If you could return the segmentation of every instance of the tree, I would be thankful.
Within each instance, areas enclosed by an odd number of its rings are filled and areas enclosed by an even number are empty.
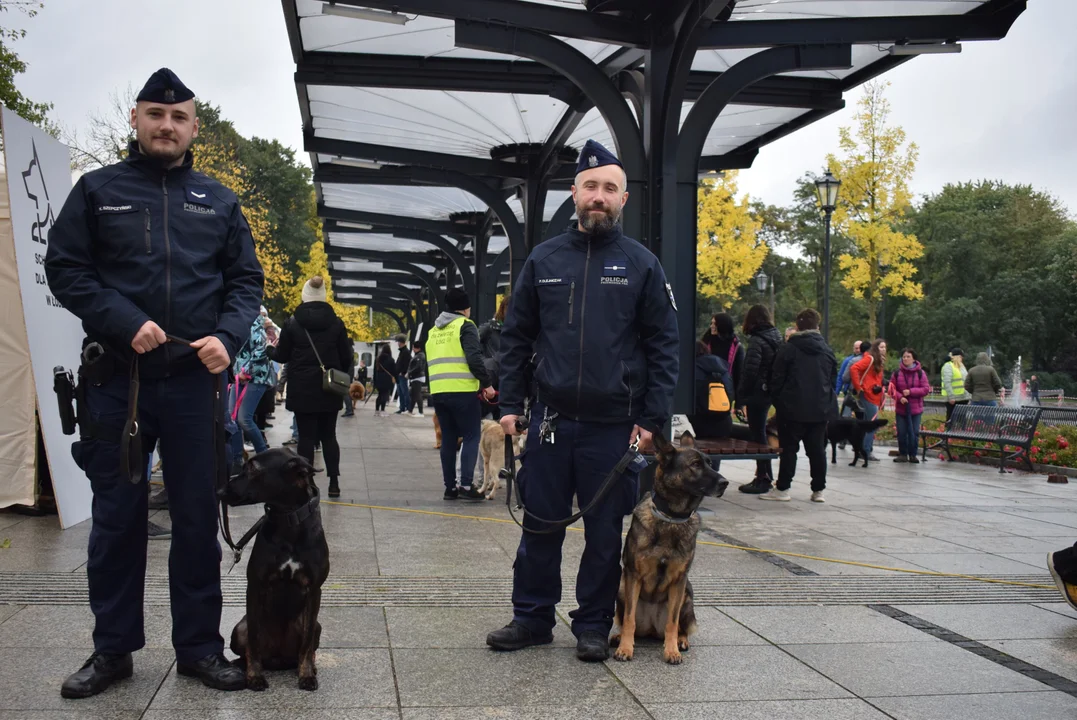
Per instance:
[[[87,127],[81,131],[64,128],[63,141],[72,150],[72,165],[77,170],[86,171],[118,162],[126,158],[129,142],[134,139],[134,132],[130,124],[130,111],[136,104],[136,93],[130,84],[124,92],[113,91],[109,97],[109,103],[104,111],[98,110],[91,113]]]
[[[17,75],[24,73],[27,69],[27,64],[18,57],[11,44],[26,36],[26,30],[16,30],[0,26],[0,103],[31,123],[40,127],[53,136],[59,136],[60,128],[48,118],[48,112],[53,109],[53,104],[34,102],[24,96],[16,87],[15,80]],[[35,17],[39,9],[44,7],[44,3],[34,0],[0,0],[0,12],[10,12],[13,8],[23,13],[29,18]]]
[[[858,299],[864,299],[867,304],[870,337],[876,336],[879,303],[884,294],[918,300],[923,294],[922,287],[914,278],[918,269],[912,262],[923,255],[923,247],[914,235],[897,230],[911,205],[908,183],[915,168],[918,152],[915,143],[906,144],[906,134],[901,127],[887,125],[891,107],[883,94],[888,83],[873,82],[865,85],[865,95],[860,99],[855,138],[850,128],[841,128],[839,146],[844,154],[842,159],[828,155],[829,168],[842,182],[833,221],[836,229],[854,243],[854,250],[839,256],[839,266],[845,273],[842,283]]]
[[[379,311],[375,311],[373,325],[369,321],[369,311],[367,307],[341,303],[335,300],[328,265],[328,256],[320,238],[311,246],[308,260],[298,262],[297,280],[289,290],[287,300],[288,313],[292,312],[301,302],[302,289],[307,280],[316,275],[322,276],[325,280],[327,292],[327,300],[344,323],[347,329],[349,337],[354,341],[368,342],[387,338],[398,332],[399,328],[390,317]]]
[[[721,308],[729,308],[739,297],[739,290],[755,275],[768,252],[767,244],[757,235],[762,223],[753,215],[748,197],[737,199],[736,171],[728,171],[723,178],[701,180],[697,193],[697,289],[702,297],[715,299]]]

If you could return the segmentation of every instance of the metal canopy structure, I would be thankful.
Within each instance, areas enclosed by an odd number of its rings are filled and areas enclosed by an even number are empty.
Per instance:
[[[615,149],[626,170],[630,198],[623,216],[624,231],[649,247],[662,261],[680,309],[682,369],[694,366],[696,190],[700,172],[748,168],[764,146],[844,107],[844,93],[921,53],[958,50],[958,42],[1001,39],[1025,8],[1026,0],[495,0],[281,0],[296,68],[295,81],[334,280],[343,301],[401,310],[400,324],[411,322],[411,307],[423,318],[436,310],[440,288],[458,284],[472,294],[476,319],[490,317],[496,291],[517,276],[530,249],[562,231],[576,215],[569,190],[579,149],[589,137]],[[673,411],[685,412],[691,407],[691,374],[682,372]]]

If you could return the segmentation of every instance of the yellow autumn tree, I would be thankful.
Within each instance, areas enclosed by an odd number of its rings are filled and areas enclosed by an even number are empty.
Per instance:
[[[697,290],[703,296],[717,299],[723,308],[729,308],[739,297],[739,289],[756,274],[768,252],[767,244],[757,235],[762,223],[751,213],[747,194],[737,201],[737,172],[728,170],[724,177],[701,179],[697,193]]]
[[[325,280],[327,292],[327,300],[344,323],[352,340],[366,342],[388,338],[399,332],[399,328],[390,317],[376,310],[373,315],[373,325],[370,324],[370,314],[367,307],[338,302],[335,297],[329,272],[328,259],[323,242],[320,240],[311,247],[309,260],[299,262],[299,275],[293,286],[289,288],[287,307],[291,313],[301,302],[302,289],[307,280],[316,275],[321,275]],[[320,237],[321,232],[319,227],[318,232]]]
[[[246,169],[239,160],[234,148],[211,137],[203,139],[194,155],[194,169],[215,179],[240,197],[255,198],[244,203],[243,212],[254,238],[256,254],[265,275],[264,295],[265,299],[282,297],[288,293],[294,283],[293,277],[286,267],[284,254],[272,236],[265,203],[257,193],[251,194],[251,186],[246,176]]]
[[[838,257],[839,267],[846,272],[842,283],[855,297],[866,301],[869,320],[869,336],[874,338],[877,331],[877,312],[883,293],[915,300],[923,297],[922,285],[915,280],[916,269],[912,261],[923,256],[923,246],[914,235],[902,233],[896,229],[912,203],[908,185],[918,158],[918,149],[915,143],[906,143],[906,133],[901,127],[888,125],[890,106],[884,95],[889,83],[873,82],[865,85],[865,93],[858,103],[856,136],[849,127],[841,128],[839,144],[843,157],[828,156],[828,167],[841,181],[838,203],[833,218],[835,229],[855,243],[855,251]]]

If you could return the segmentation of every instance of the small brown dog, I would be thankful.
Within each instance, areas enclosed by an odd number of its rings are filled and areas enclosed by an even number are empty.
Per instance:
[[[694,556],[701,520],[696,510],[704,496],[720,496],[729,484],[720,474],[712,469],[708,458],[694,448],[691,437],[683,438],[679,449],[657,432],[653,437],[656,450],[656,465],[653,495],[645,498],[635,507],[623,551],[623,569],[614,618],[620,631],[611,637],[610,644],[616,647],[614,658],[624,662],[632,659],[636,637],[649,637],[664,640],[663,658],[668,664],[679,664],[682,660],[681,652],[689,648],[689,637],[696,629],[692,588],[688,575]]]
[[[438,417],[435,410],[433,417],[433,423],[435,431],[435,436],[436,442],[434,448],[436,449],[440,449],[442,444],[442,431]],[[458,438],[458,451],[462,444],[462,438]]]
[[[352,382],[349,388],[349,396],[351,404],[351,409],[354,414],[357,402],[364,400],[366,395],[366,389],[364,385],[358,382]]]
[[[483,481],[480,487],[480,492],[484,493],[489,500],[493,499],[499,486],[499,472],[505,467],[505,434],[499,422],[487,419],[482,421],[479,449],[481,454],[483,473]],[[526,434],[526,429],[524,434],[514,436],[514,454],[519,455],[523,450]]]

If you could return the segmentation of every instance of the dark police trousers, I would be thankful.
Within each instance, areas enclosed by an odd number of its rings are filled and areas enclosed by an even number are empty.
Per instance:
[[[520,491],[526,509],[547,520],[558,520],[573,515],[572,498],[575,492],[581,509],[591,501],[607,476],[627,450],[633,421],[611,424],[573,421],[562,417],[556,418],[555,443],[540,442],[539,431],[543,410],[541,404],[533,409],[526,444],[525,458],[519,473]],[[577,577],[576,597],[579,607],[570,613],[573,633],[577,636],[586,631],[596,631],[608,634],[612,626],[621,572],[620,562],[623,519],[634,507],[638,489],[638,476],[629,471],[618,480],[604,501],[583,518],[586,544]],[[554,606],[561,600],[561,552],[566,532],[562,529],[552,534],[539,535],[523,532],[514,567],[513,605],[515,621],[535,632],[546,633],[555,626]],[[526,528],[545,529],[546,525],[527,516],[523,521]]]
[[[139,416],[145,448],[148,436],[157,438],[172,523],[172,537],[169,558],[169,581],[173,631],[172,640],[179,662],[193,662],[224,649],[219,631],[222,603],[213,445],[212,398],[213,377],[204,368],[159,380],[142,380],[139,395]],[[90,605],[96,620],[93,636],[95,652],[128,653],[144,647],[144,587],[147,558],[148,482],[133,484],[120,474],[119,444],[88,438],[72,445],[72,455],[90,479],[93,495],[87,571]],[[128,378],[125,370],[101,387],[87,386],[87,406],[95,422],[122,429],[127,414]]]

